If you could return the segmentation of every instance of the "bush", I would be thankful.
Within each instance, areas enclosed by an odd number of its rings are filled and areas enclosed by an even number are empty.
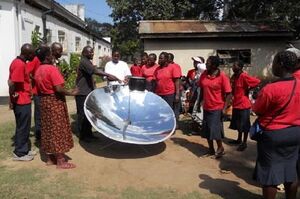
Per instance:
[[[75,83],[77,74],[77,69],[79,65],[80,61],[80,55],[75,53],[71,53],[70,58],[70,64],[67,63],[66,60],[63,59],[60,63],[59,66],[60,64],[61,73],[62,73],[65,80],[65,88],[69,89],[75,87]]]

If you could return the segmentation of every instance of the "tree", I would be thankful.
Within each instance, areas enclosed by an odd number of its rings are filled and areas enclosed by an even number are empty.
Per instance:
[[[113,27],[111,24],[107,23],[100,23],[97,21],[91,18],[85,18],[86,23],[88,24],[88,28],[97,34],[98,34],[98,36],[102,37],[106,37],[110,36],[110,32]]]
[[[121,53],[126,56],[134,54],[137,51],[141,50],[141,44],[139,40],[137,31],[138,25],[138,21],[143,20],[166,20],[189,19],[214,20],[256,20],[279,21],[286,26],[297,30],[297,34],[299,37],[300,29],[300,0],[241,0],[237,1],[233,0],[133,0],[129,1],[125,0],[107,0],[108,5],[112,8],[112,16],[115,23],[112,33],[112,41],[114,47],[120,49]]]

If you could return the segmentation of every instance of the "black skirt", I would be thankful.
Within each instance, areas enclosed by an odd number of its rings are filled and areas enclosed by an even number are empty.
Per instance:
[[[239,132],[249,132],[250,126],[251,126],[250,121],[250,109],[233,109],[231,122],[229,128],[235,130],[237,130]]]
[[[262,185],[277,185],[289,182],[295,182],[297,179],[297,162],[299,157],[300,139],[300,127],[298,126],[296,127],[291,127],[283,129],[270,131],[264,131],[262,135],[259,138],[257,144],[257,160],[255,169],[254,174],[254,179]]]
[[[209,140],[221,140],[223,137],[224,139],[224,129],[222,119],[222,110],[214,110],[212,111],[204,110],[203,119],[203,123],[202,128],[200,134],[203,137],[208,139]]]

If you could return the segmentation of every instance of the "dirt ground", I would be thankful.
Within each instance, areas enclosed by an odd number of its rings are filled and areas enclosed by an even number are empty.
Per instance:
[[[133,187],[137,189],[154,188],[158,187],[174,189],[182,193],[196,191],[203,193],[213,193],[229,199],[235,193],[242,195],[246,195],[250,198],[259,198],[260,189],[252,179],[252,174],[256,156],[255,142],[249,141],[247,150],[243,152],[236,151],[236,146],[227,145],[228,140],[236,137],[236,133],[228,128],[229,123],[225,121],[225,134],[227,138],[224,140],[225,144],[226,155],[222,158],[217,160],[202,156],[207,149],[206,140],[197,135],[187,135],[191,130],[191,123],[187,117],[181,117],[180,130],[177,130],[175,135],[163,143],[153,145],[143,146],[124,144],[115,142],[106,138],[99,133],[94,134],[100,138],[90,143],[79,142],[74,134],[75,143],[75,147],[67,154],[77,166],[75,170],[64,171],[58,170],[53,166],[46,166],[39,155],[31,162],[25,164],[20,162],[6,161],[9,166],[17,168],[21,167],[35,168],[39,168],[52,175],[58,175],[63,171],[76,182],[85,184],[90,187],[99,187],[100,184],[103,188],[115,187],[120,188]],[[7,106],[0,106],[0,125],[14,120],[12,111],[8,110]],[[76,113],[75,101],[71,97],[68,101],[69,114],[72,120],[72,126],[75,126]]]

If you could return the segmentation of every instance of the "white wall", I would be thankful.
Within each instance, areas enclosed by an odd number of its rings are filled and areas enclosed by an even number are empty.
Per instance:
[[[193,39],[193,40],[182,39],[170,40],[165,39],[163,40],[147,40],[147,38],[144,42],[144,48],[147,53],[154,53],[158,55],[163,51],[173,53],[175,57],[174,61],[179,64],[182,68],[183,75],[186,75],[188,70],[193,68],[193,63],[191,57],[196,56],[202,56],[207,60],[208,56],[215,55],[217,50],[228,49],[236,50],[241,49],[251,49],[251,67],[245,68],[250,73],[256,75],[262,78],[269,77],[271,74],[270,68],[274,55],[285,48],[286,42],[285,40],[251,40],[247,39],[241,40],[234,39],[228,40],[220,39],[214,40],[210,40],[206,39],[198,40]]]
[[[20,52],[20,47],[25,43],[31,43],[31,35],[37,24],[40,28],[40,32],[43,36],[42,11],[35,8],[33,8],[21,1],[18,6],[18,11],[19,15],[16,14],[16,8],[15,4],[9,1],[0,1],[0,41],[1,46],[0,51],[0,61],[1,65],[0,72],[0,96],[8,96],[8,90],[7,81],[9,73],[9,67],[11,62]],[[64,31],[66,34],[67,46],[64,57],[68,62],[70,53],[75,52],[75,37],[81,37],[81,47],[77,53],[81,53],[82,48],[87,45],[87,41],[90,41],[92,47],[93,45],[92,37],[87,34],[49,15],[47,15],[47,20],[46,27],[52,31],[51,43],[58,42],[58,30]],[[111,55],[111,46],[108,44],[100,40],[96,40],[94,45],[95,49],[94,64],[99,65],[99,57]],[[98,45],[102,46],[100,50],[98,50]]]
[[[16,21],[17,16],[16,15],[16,11],[13,3],[9,2],[1,1],[0,4],[1,9],[0,10],[0,42],[1,46],[0,51],[0,96],[7,96],[8,94],[8,89],[7,82],[9,74],[9,67],[11,62],[16,56],[18,52],[19,51],[15,49],[18,44],[18,40],[15,39],[15,34],[18,27],[18,25]]]

